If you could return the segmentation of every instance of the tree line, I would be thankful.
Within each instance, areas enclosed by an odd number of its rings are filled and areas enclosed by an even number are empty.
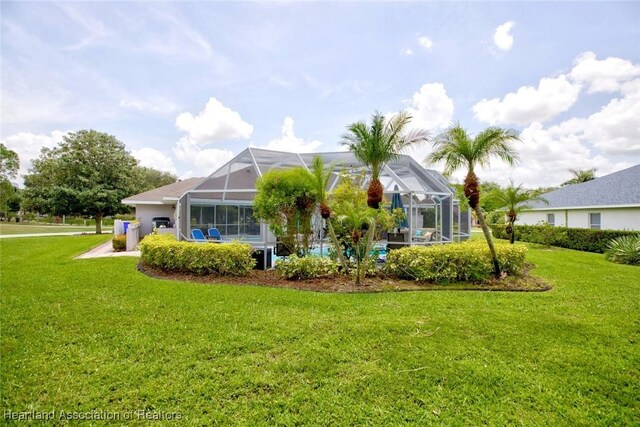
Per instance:
[[[173,174],[142,166],[126,149],[124,144],[114,136],[93,130],[82,130],[66,134],[61,142],[53,148],[43,148],[38,158],[32,161],[32,167],[24,179],[24,189],[20,189],[11,183],[11,179],[16,178],[19,167],[19,155],[0,143],[0,174],[2,193],[0,208],[0,215],[8,216],[8,212],[14,212],[19,210],[56,216],[69,215],[92,216],[96,221],[96,232],[101,233],[101,218],[131,211],[129,206],[122,205],[121,200],[132,195],[176,182],[178,178]]]

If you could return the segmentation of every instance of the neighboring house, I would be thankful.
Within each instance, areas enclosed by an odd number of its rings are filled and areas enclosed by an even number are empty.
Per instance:
[[[620,230],[640,230],[640,164],[630,168],[583,183],[566,186],[542,195],[550,204],[537,203],[533,205],[533,209],[519,215],[518,224],[533,225],[543,221],[555,226],[564,226],[576,228],[586,228]]]
[[[166,217],[170,218],[170,226],[175,232],[176,228],[174,228],[177,220],[176,213],[176,204],[179,199],[186,191],[190,190],[202,182],[203,178],[191,178],[161,187],[142,193],[128,197],[122,201],[123,204],[130,205],[135,207],[135,216],[140,222],[140,232],[141,236],[149,234],[153,231],[152,219],[155,217]]]

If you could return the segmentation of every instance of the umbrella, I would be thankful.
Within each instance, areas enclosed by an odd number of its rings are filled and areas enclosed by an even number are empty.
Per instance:
[[[392,196],[391,209],[392,210],[399,208],[403,210],[404,212],[404,206],[400,194],[396,192],[394,192]],[[405,216],[405,218],[401,222],[399,227],[404,228],[408,227],[408,223]],[[394,191],[398,191],[398,187],[397,184],[394,188]]]

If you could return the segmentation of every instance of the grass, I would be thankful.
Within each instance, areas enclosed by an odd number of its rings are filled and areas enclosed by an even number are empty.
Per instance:
[[[75,260],[71,258],[106,239],[103,235],[1,240],[1,349],[0,382],[2,411],[125,411],[138,410],[180,412],[187,425],[233,424],[256,425],[328,424],[557,425],[632,425],[640,419],[640,268],[609,263],[601,255],[565,250],[531,249],[530,260],[538,266],[535,272],[553,284],[554,290],[542,293],[460,292],[416,292],[369,294],[327,294],[259,287],[212,286],[152,279],[135,271],[136,259],[122,258]]]
[[[95,226],[81,226],[59,225],[48,225],[26,224],[18,223],[14,224],[10,223],[0,223],[0,235],[34,234],[39,233],[58,233],[81,232],[86,232],[88,233],[95,232]],[[103,232],[110,230],[110,227],[103,227]]]

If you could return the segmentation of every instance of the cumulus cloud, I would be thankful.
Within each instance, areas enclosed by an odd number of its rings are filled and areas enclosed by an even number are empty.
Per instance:
[[[560,124],[546,128],[541,122],[535,122],[523,129],[520,136],[522,141],[515,144],[521,160],[514,168],[499,160],[493,160],[489,169],[476,171],[481,180],[497,182],[502,185],[508,185],[510,177],[518,184],[522,183],[528,188],[558,186],[570,178],[569,169],[583,169],[596,168],[599,175],[605,175],[632,166],[633,163],[625,161],[616,161],[594,151],[585,142],[581,131],[584,125],[580,119],[571,119]],[[460,171],[454,175],[454,179],[461,183],[464,178],[464,172]]]
[[[575,104],[581,89],[581,85],[570,81],[565,74],[554,78],[542,78],[537,87],[527,86],[520,87],[515,93],[509,93],[502,98],[483,99],[472,107],[476,119],[491,125],[500,124],[516,124],[525,126],[537,121],[543,122],[553,118],[565,111]]]
[[[401,50],[401,54],[407,56],[409,56],[414,55],[414,51],[410,48],[405,48]]]
[[[177,116],[175,124],[177,128],[187,133],[190,141],[202,144],[206,144],[237,139],[249,139],[253,131],[253,126],[243,120],[238,112],[232,110],[224,105],[214,97],[211,97],[207,103],[203,111],[195,116],[188,112],[184,112]]]
[[[413,116],[412,121],[409,126],[415,129],[422,129],[427,131],[431,135],[436,134],[452,123],[454,111],[454,104],[452,99],[448,96],[445,88],[442,83],[428,83],[421,86],[420,90],[412,95],[411,99],[404,101],[409,106],[405,109]],[[422,162],[428,153],[430,148],[425,144],[421,146],[413,146],[406,150],[406,154],[415,158],[418,162]]]
[[[405,102],[411,105],[407,109],[413,117],[412,126],[429,130],[435,130],[443,128],[450,124],[452,120],[454,111],[454,104],[452,99],[448,96],[445,88],[442,83],[427,83],[422,86],[418,92],[414,93],[411,99]]]
[[[35,134],[27,132],[21,132],[7,137],[0,140],[6,147],[14,151],[18,154],[20,162],[20,167],[18,173],[18,183],[21,184],[24,175],[26,175],[31,168],[31,162],[40,156],[42,148],[53,148],[63,140],[63,136],[69,132],[55,130],[48,134]]]
[[[418,38],[418,42],[420,46],[422,46],[424,49],[429,50],[433,47],[433,42],[429,37],[425,36],[422,36]]]
[[[131,151],[132,155],[139,160],[141,166],[152,168],[162,171],[168,172],[173,174],[177,174],[177,171],[173,162],[173,160],[162,152],[153,148],[147,147],[143,147],[143,148]]]
[[[599,111],[591,115],[581,122],[584,140],[589,142],[607,154],[619,154],[636,155],[640,154],[640,78],[623,84],[621,88],[622,97],[613,99]]]
[[[216,170],[232,159],[234,155],[232,151],[227,149],[207,148],[202,148],[201,144],[191,139],[187,136],[183,136],[176,144],[173,151],[177,158],[195,167],[195,169],[190,170],[188,175],[193,176],[208,176]]]
[[[295,135],[294,130],[294,119],[288,116],[285,117],[283,125],[281,129],[281,135],[279,138],[273,139],[263,146],[259,146],[262,148],[279,151],[302,153],[306,153],[313,152],[322,145],[322,142],[317,140],[305,140]]]
[[[620,90],[623,83],[637,77],[640,77],[640,65],[636,65],[629,61],[619,58],[613,57],[609,57],[603,60],[596,59],[596,54],[592,52],[585,52],[578,57],[574,62],[574,66],[571,71],[570,76],[574,81],[587,84],[589,93],[604,92],[616,92]]]
[[[512,36],[511,31],[516,23],[512,21],[508,21],[498,26],[495,30],[493,37],[494,43],[500,50],[507,51],[511,49],[513,45],[514,41],[513,34]]]

